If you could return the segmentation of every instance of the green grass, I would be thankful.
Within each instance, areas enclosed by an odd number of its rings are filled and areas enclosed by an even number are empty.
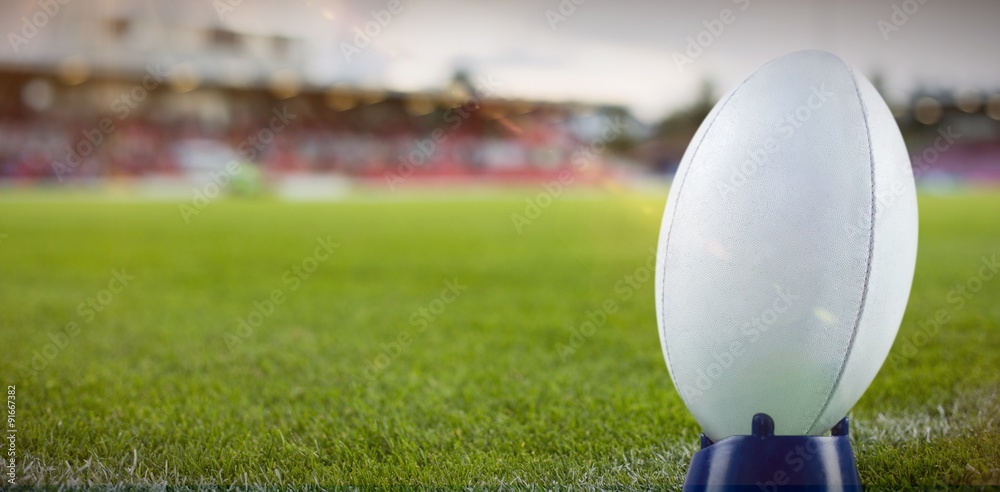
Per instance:
[[[509,214],[524,212],[523,195],[469,201],[307,204],[230,201],[215,203],[185,225],[175,204],[32,200],[14,195],[0,204],[0,312],[0,385],[16,384],[19,484],[135,484],[576,485],[673,488],[681,483],[700,431],[671,386],[657,340],[651,280],[627,298],[615,284],[644,265],[658,234],[663,199],[613,196],[559,199],[518,235]],[[883,486],[996,483],[1000,480],[1000,399],[1000,278],[989,280],[959,308],[948,292],[976,275],[981,258],[1000,254],[1000,195],[921,196],[921,231],[918,266],[909,308],[889,361],[853,413],[855,446],[864,483]],[[572,354],[560,349],[590,312],[610,298],[620,307]],[[315,253],[316,239],[328,237],[341,246],[294,290],[284,273]],[[285,298],[252,334],[238,334],[238,321],[279,288]],[[77,307],[106,288],[115,270],[136,277],[99,312]],[[79,329],[49,361],[33,360],[71,322]],[[918,324],[944,309],[952,320],[930,334]],[[450,305],[440,300],[447,279],[466,287]],[[420,310],[444,308],[422,329]],[[399,351],[390,345],[402,335],[409,343]]]

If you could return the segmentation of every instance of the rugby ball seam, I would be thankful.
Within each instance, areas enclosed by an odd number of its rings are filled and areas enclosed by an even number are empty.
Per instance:
[[[717,120],[717,116],[722,112],[741,87],[753,78],[756,72],[745,79],[733,90],[728,95],[702,134],[691,154],[684,176],[678,186],[676,201],[671,218],[670,225],[664,238],[663,253],[662,278],[666,278],[667,262],[667,257],[671,235],[680,203],[684,186],[693,164],[702,144]],[[662,322],[659,328],[668,371],[672,381],[679,394],[683,397],[682,390],[675,377],[669,350],[669,346],[666,342],[666,323]],[[666,293],[665,288],[661,294],[661,305],[666,305]]]
[[[865,274],[860,302],[849,341],[836,378],[823,404],[820,408],[808,430],[811,433],[829,406],[840,385],[852,353],[866,305],[871,275],[874,250],[876,207],[875,159],[869,120],[869,112],[860,89],[855,71],[841,60],[850,75],[861,110],[865,127],[865,135],[867,140],[870,176],[870,209],[868,250]]]
[[[692,136],[676,174],[663,218],[657,253],[657,317],[661,346],[673,384],[696,420],[711,440],[748,434],[751,417],[763,411],[772,416],[780,435],[829,435],[830,428],[851,411],[884,366],[902,321],[914,269],[917,232],[915,188],[905,143],[888,105],[862,72],[830,52],[807,50],[778,57],[746,76],[723,95]],[[891,191],[892,203],[881,199]]]

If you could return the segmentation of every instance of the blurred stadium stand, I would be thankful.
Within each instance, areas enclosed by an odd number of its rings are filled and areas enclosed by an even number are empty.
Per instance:
[[[152,90],[143,89],[143,74],[88,74],[84,80],[71,80],[54,70],[15,70],[7,67],[0,72],[0,177],[41,180],[57,178],[57,163],[67,163],[75,153],[84,163],[65,176],[71,179],[182,174],[198,164],[189,157],[212,141],[247,160],[253,160],[269,173],[334,172],[357,177],[378,177],[407,163],[413,164],[417,176],[475,176],[540,178],[570,167],[573,154],[600,140],[603,130],[615,118],[624,118],[640,133],[643,127],[620,108],[479,98],[472,87],[457,85],[434,93],[401,93],[346,87],[325,88],[229,86],[207,82],[193,84],[171,78]],[[276,112],[290,116],[290,121],[276,132],[268,127]]]
[[[710,84],[706,84],[699,98],[653,127],[634,119],[624,107],[498,98],[475,76],[458,71],[448,86],[421,92],[393,92],[374,87],[308,81],[308,41],[287,36],[229,30],[211,19],[193,23],[182,15],[157,17],[154,22],[137,15],[104,17],[91,11],[76,15],[67,11],[47,21],[57,36],[39,37],[18,47],[18,54],[0,57],[0,181],[21,183],[76,182],[111,179],[176,178],[223,167],[233,159],[255,163],[268,179],[324,173],[359,180],[383,180],[392,173],[431,180],[483,179],[518,182],[550,179],[566,168],[578,173],[582,159],[587,165],[581,181],[602,179],[613,161],[615,169],[672,174],[692,136],[716,99]],[[921,180],[1000,182],[1000,91],[920,91],[893,105]],[[268,131],[275,111],[296,115],[282,131]],[[934,148],[942,131],[960,135],[944,148]],[[75,153],[80,163],[69,172],[58,172]]]
[[[194,170],[225,166],[230,158],[256,163],[267,177],[313,173],[331,173],[362,179],[383,179],[386,174],[403,170],[409,178],[484,178],[515,181],[547,179],[572,166],[574,155],[586,154],[591,177],[599,176],[616,142],[604,141],[615,121],[625,121],[625,131],[613,134],[614,141],[644,138],[649,130],[621,107],[499,99],[477,78],[459,71],[452,82],[439,90],[408,93],[340,84],[316,85],[303,80],[307,62],[305,40],[232,31],[208,24],[200,26],[183,21],[145,25],[141,17],[108,18],[62,15],[52,18],[50,29],[60,29],[56,39],[26,43],[18,56],[0,60],[0,180],[22,182],[79,181],[110,178],[181,177]],[[294,116],[280,131],[268,127],[275,112]],[[161,39],[173,40],[168,52],[155,44]],[[79,159],[80,164],[63,173],[65,163]]]

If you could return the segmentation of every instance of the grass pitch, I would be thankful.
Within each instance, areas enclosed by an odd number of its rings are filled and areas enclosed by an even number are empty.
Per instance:
[[[36,200],[14,194],[0,203],[0,384],[16,386],[16,465],[19,484],[458,485],[575,485],[674,488],[680,485],[700,431],[671,386],[657,340],[651,275],[646,266],[657,237],[663,199],[564,195],[518,231],[510,214],[525,214],[525,193],[466,201],[368,202],[317,204],[229,201],[213,203],[185,224],[176,204]],[[910,486],[1000,483],[1000,355],[1000,276],[986,278],[981,267],[1000,255],[1000,194],[920,197],[921,230],[918,266],[907,314],[889,360],[853,413],[855,448],[865,485]],[[601,320],[602,307],[613,306],[591,334],[577,334],[588,319]]]

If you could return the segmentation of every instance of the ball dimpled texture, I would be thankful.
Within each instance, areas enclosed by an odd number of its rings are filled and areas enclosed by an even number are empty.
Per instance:
[[[669,193],[657,252],[656,305],[661,345],[674,385],[709,439],[749,434],[752,416],[761,411],[773,417],[778,435],[820,435],[842,419],[871,383],[885,359],[897,333],[906,305],[915,266],[917,238],[917,203],[909,157],[892,114],[873,86],[859,73],[830,52],[802,50],[767,63],[720,99],[697,131],[682,160]]]

